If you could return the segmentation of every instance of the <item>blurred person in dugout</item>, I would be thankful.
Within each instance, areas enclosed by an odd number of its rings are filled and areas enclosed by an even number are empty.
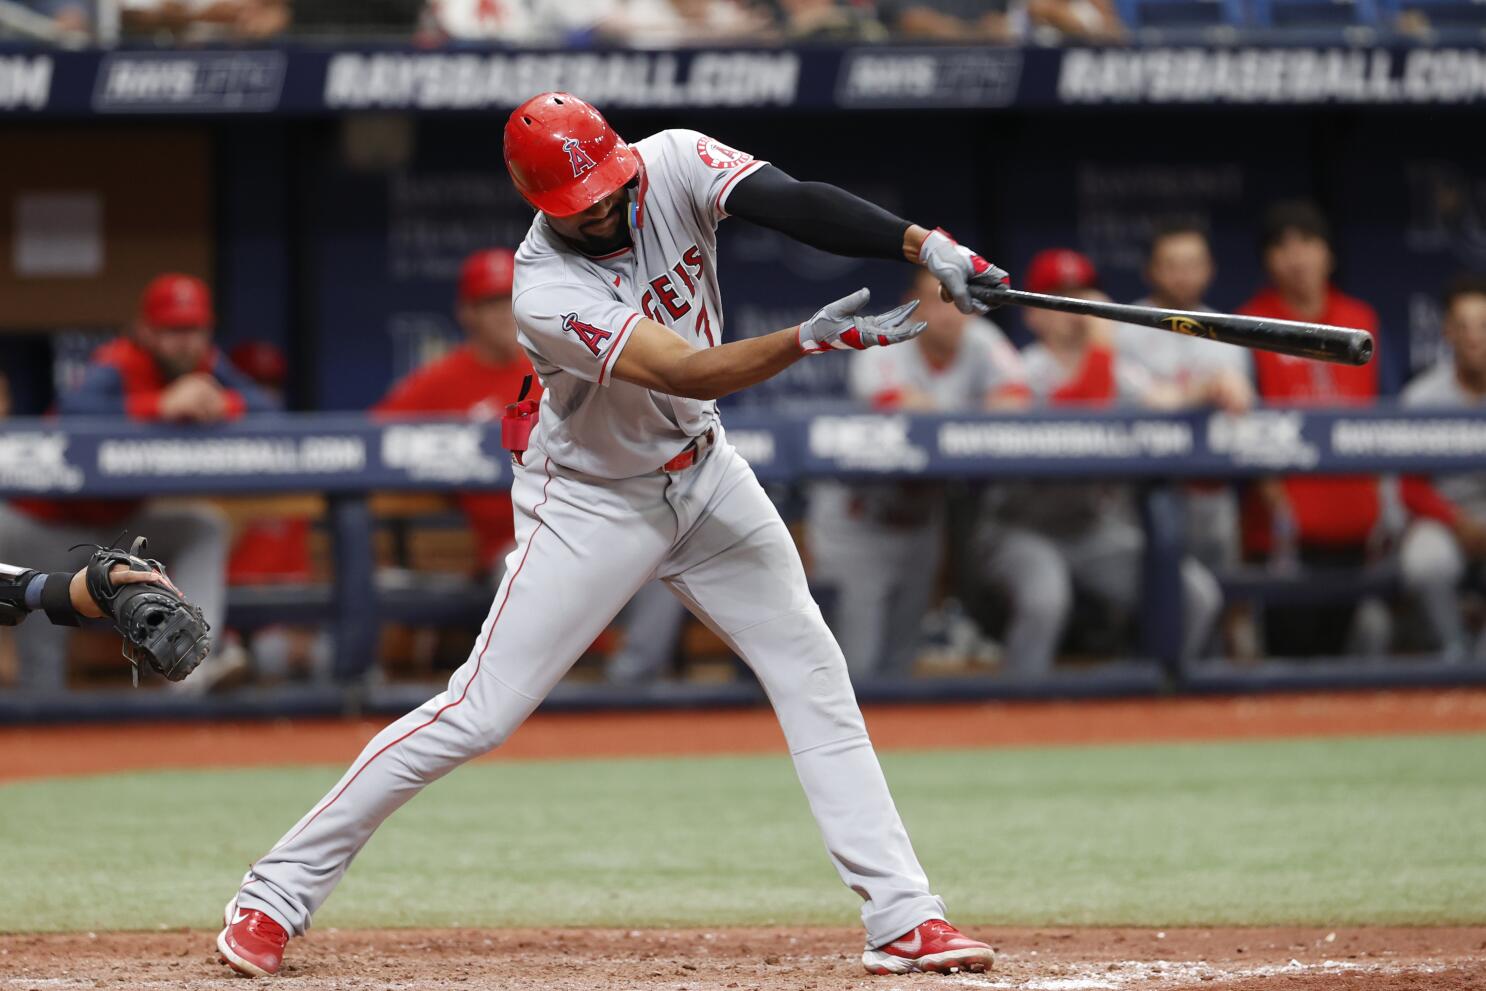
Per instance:
[[[1017,675],[1036,676],[1050,672],[1078,592],[1129,617],[1139,604],[1144,538],[1129,486],[1090,480],[1074,482],[1013,483],[988,490],[974,544],[986,581],[1006,597],[1010,612],[1003,636],[1007,665]],[[1036,339],[1022,351],[1027,383],[1036,405],[1098,408],[1119,405],[1178,408],[1191,400],[1185,388],[1157,378],[1140,365],[1115,352],[1113,327],[1103,319],[1029,308],[1022,315]],[[1210,571],[1189,555],[1181,562],[1183,657],[1190,661],[1205,647],[1222,604],[1222,592]],[[1102,299],[1094,267],[1086,257],[1068,249],[1050,249],[1032,258],[1023,281],[1027,290]]]
[[[291,19],[291,0],[122,0],[120,7],[121,26],[126,33],[195,43],[213,41],[262,39],[280,34],[289,26]]]
[[[835,592],[826,617],[840,642],[853,678],[909,675],[921,642],[921,627],[935,589],[944,543],[944,491],[937,483],[860,484],[821,481],[811,487],[807,512],[807,543],[813,578]],[[881,411],[942,412],[1024,409],[1031,399],[1019,354],[997,326],[984,317],[964,314],[940,297],[938,281],[924,268],[917,271],[906,297],[921,302],[915,317],[928,323],[923,334],[901,347],[869,349],[852,354],[848,373],[851,396]]]
[[[1113,0],[883,0],[877,6],[880,17],[896,37],[915,40],[963,43],[1014,43],[1031,35],[1037,40],[1052,43],[1065,39],[1099,42],[1118,41],[1126,34]]]
[[[1210,407],[1233,415],[1247,412],[1254,404],[1252,359],[1247,348],[1117,322],[1112,338],[1118,358],[1138,366],[1156,383],[1170,392],[1175,404],[1194,407]],[[1160,227],[1151,238],[1143,275],[1151,292],[1136,304],[1192,311],[1212,311],[1205,298],[1216,272],[1206,232],[1193,226],[1173,224]],[[1194,482],[1184,486],[1186,549],[1211,571],[1223,571],[1236,567],[1241,560],[1237,493],[1231,485],[1220,482]]]
[[[293,514],[249,518],[240,524],[228,555],[228,587],[310,583],[313,579],[310,545],[312,521],[308,516]],[[313,626],[276,624],[252,630],[246,639],[254,681],[269,682],[328,677],[331,667],[331,639],[327,630]],[[251,340],[237,344],[228,352],[231,363],[283,408],[289,363],[283,351],[269,341]],[[241,641],[245,637],[234,628],[223,635]]]
[[[1379,477],[1371,475],[1345,476],[1299,475],[1262,480],[1249,489],[1243,509],[1244,551],[1249,560],[1265,561],[1276,571],[1293,572],[1302,567],[1356,570],[1387,555],[1389,537]],[[1342,293],[1331,281],[1336,265],[1329,224],[1314,203],[1298,200],[1277,202],[1267,210],[1261,222],[1260,256],[1269,284],[1239,309],[1240,314],[1323,323],[1365,330],[1378,341],[1378,319],[1371,305]],[[1267,652],[1281,657],[1338,654],[1379,655],[1387,650],[1392,630],[1387,610],[1380,601],[1370,598],[1361,601],[1268,607],[1263,620]],[[1378,359],[1360,368],[1256,350],[1253,357],[1258,395],[1269,405],[1339,407],[1372,405],[1378,397]],[[1406,491],[1404,502],[1410,511],[1427,515],[1437,508],[1418,500],[1418,491]]]
[[[1400,559],[1403,584],[1421,605],[1429,630],[1444,659],[1452,662],[1486,659],[1486,633],[1472,645],[1464,623],[1458,591],[1466,582],[1478,591],[1482,589],[1486,559],[1486,475],[1486,471],[1426,478],[1404,477],[1401,490],[1417,504],[1434,500],[1435,513],[1417,513],[1403,536]],[[1402,392],[1402,405],[1415,408],[1474,408],[1486,400],[1486,276],[1462,276],[1453,282],[1443,297],[1443,333],[1450,355],[1416,376]]]
[[[274,411],[275,403],[237,371],[213,345],[214,317],[209,289],[198,277],[166,273],[152,280],[141,294],[137,316],[128,332],[97,348],[79,385],[59,398],[55,410],[62,416],[125,416],[134,420],[209,426],[253,413]],[[211,627],[220,630],[224,615],[229,524],[221,511],[209,503],[191,500],[50,500],[25,498],[0,506],[0,560],[25,561],[42,570],[76,569],[89,550],[66,551],[75,544],[108,544],[124,533],[149,535],[151,553],[171,562],[172,578],[191,593]],[[17,629],[22,688],[52,691],[64,687],[68,630],[48,624],[25,624]],[[184,691],[205,691],[244,660],[224,644],[207,659],[192,679],[179,683]]]
[[[507,404],[516,401],[526,376],[533,376],[530,399],[540,399],[542,389],[528,358],[518,342],[511,300],[514,254],[506,249],[493,249],[472,253],[462,264],[457,293],[456,318],[465,335],[465,342],[396,382],[381,401],[373,407],[373,413],[384,416],[458,415],[481,421],[499,420]],[[514,517],[508,491],[471,491],[457,493],[456,500],[475,536],[478,568],[493,581],[499,581],[504,557],[514,544]]]

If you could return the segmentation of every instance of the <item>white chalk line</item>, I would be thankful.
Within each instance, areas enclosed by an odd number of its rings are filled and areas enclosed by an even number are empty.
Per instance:
[[[1377,975],[1400,974],[1432,974],[1447,970],[1446,966],[1435,964],[1411,964],[1372,961],[1334,960],[1306,963],[1294,959],[1284,964],[1260,964],[1236,967],[1205,962],[1157,961],[1125,961],[1099,965],[1099,969],[1080,974],[1023,980],[968,974],[954,976],[953,980],[966,987],[1012,991],[1118,991],[1136,985],[1149,988],[1204,981],[1233,981],[1282,975],[1360,973]],[[1060,969],[1074,969],[1068,965],[1059,964]]]

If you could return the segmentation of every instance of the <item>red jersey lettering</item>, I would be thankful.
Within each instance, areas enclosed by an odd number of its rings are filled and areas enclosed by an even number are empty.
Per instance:
[[[686,314],[690,309],[690,303],[681,300],[672,285],[668,274],[652,279],[649,283],[661,303],[673,319],[678,319]]]
[[[693,245],[682,254],[682,260],[691,271],[693,277],[699,280],[704,269],[704,259],[698,246]]]

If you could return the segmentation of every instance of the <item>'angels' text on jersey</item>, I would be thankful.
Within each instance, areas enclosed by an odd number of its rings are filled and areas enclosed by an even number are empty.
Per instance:
[[[680,330],[683,326],[682,320],[691,310],[698,293],[699,282],[706,266],[699,247],[694,244],[683,252],[680,259],[663,274],[647,280],[649,288],[641,295],[640,308],[645,317]],[[716,345],[706,302],[699,302],[696,317],[688,324],[698,342],[704,341],[708,348]]]

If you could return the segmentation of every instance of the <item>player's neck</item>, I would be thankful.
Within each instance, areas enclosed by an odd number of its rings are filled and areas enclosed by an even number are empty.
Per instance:
[[[589,238],[577,239],[569,238],[555,231],[556,236],[570,247],[582,254],[590,257],[599,258],[630,248],[633,244],[628,224],[621,224],[613,235],[607,238]]]
[[[1312,290],[1280,289],[1279,294],[1289,309],[1297,316],[1303,319],[1315,319],[1320,317],[1325,310],[1328,296],[1328,287],[1322,286],[1318,291]]]
[[[1177,299],[1162,292],[1153,290],[1149,296],[1151,305],[1167,309],[1173,309],[1189,311],[1199,310],[1202,306],[1201,300],[1191,300]]]
[[[472,336],[467,340],[471,351],[477,359],[484,363],[492,365],[504,365],[514,360],[519,349],[514,343],[508,345],[497,345],[476,337]]]
[[[1478,400],[1486,396],[1486,369],[1469,369],[1456,363],[1455,368],[1455,373],[1458,384],[1467,392]]]

